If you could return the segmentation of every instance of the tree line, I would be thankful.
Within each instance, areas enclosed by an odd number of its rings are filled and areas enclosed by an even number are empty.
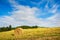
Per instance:
[[[7,26],[9,27],[0,27],[0,32],[7,31],[14,30],[12,29],[18,28],[27,29],[34,28],[38,28],[40,26],[35,25],[37,26],[28,26],[24,25],[22,26],[18,26],[13,28],[12,25]],[[43,28],[43,27],[42,26],[42,28]]]
[[[12,25],[10,25],[6,27],[0,27],[0,32],[8,31],[12,30],[16,28],[21,28],[25,29],[34,28],[38,28],[38,26],[29,26],[23,25],[25,26],[18,26],[13,28]]]
[[[0,27],[0,32],[7,31],[11,30],[12,28],[12,26],[10,25],[7,27]]]

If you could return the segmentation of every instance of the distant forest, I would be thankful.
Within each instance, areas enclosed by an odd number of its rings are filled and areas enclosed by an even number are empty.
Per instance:
[[[47,27],[42,27],[35,25],[37,26],[29,26],[25,25],[14,27],[11,25],[10,25],[6,27],[0,27],[0,32],[8,31],[13,30],[17,28],[27,29],[38,28],[49,28]],[[59,26],[59,28],[60,28],[60,27]]]
[[[22,26],[12,27],[12,25],[10,25],[6,27],[0,27],[0,32],[8,31],[18,28],[27,29],[34,28],[38,28],[40,26],[28,26],[24,25]],[[41,28],[43,28],[42,26]]]

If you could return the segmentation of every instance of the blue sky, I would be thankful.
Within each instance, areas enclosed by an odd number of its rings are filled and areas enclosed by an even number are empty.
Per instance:
[[[60,25],[60,15],[59,17],[60,13],[60,0],[51,0],[53,1],[49,0],[0,0],[0,26],[6,26],[10,25],[10,24],[14,26],[23,25],[33,25],[46,26],[46,27],[50,26],[51,27],[56,26],[60,26],[59,23]],[[33,22],[33,20],[34,20],[34,21]]]

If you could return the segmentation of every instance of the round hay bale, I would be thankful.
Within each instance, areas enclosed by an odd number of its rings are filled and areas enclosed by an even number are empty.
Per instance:
[[[14,31],[14,35],[17,36],[22,34],[22,28],[16,28]]]

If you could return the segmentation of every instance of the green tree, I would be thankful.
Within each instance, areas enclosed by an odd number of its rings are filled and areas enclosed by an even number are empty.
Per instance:
[[[8,29],[11,30],[12,29],[12,25],[9,25]]]
[[[32,26],[32,28],[38,28],[37,24],[36,26]]]

